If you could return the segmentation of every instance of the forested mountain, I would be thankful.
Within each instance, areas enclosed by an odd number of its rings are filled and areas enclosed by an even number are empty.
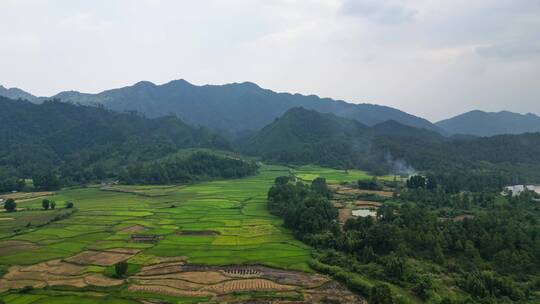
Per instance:
[[[314,95],[306,96],[298,94],[280,93],[261,88],[255,84],[247,82],[222,85],[210,85],[198,86],[191,84],[184,80],[177,80],[161,85],[156,85],[150,82],[143,81],[131,86],[109,90],[96,94],[86,94],[73,91],[62,92],[52,97],[67,101],[84,104],[103,104],[106,108],[119,111],[137,111],[148,117],[159,117],[164,115],[175,114],[188,124],[201,125],[216,130],[232,134],[243,131],[257,130],[270,123],[289,109],[299,106],[325,113],[333,113],[339,116],[356,120],[367,125],[372,125],[389,120],[394,120],[406,125],[440,131],[438,127],[426,120],[389,107],[369,104],[354,104],[327,98],[320,98]]]
[[[530,113],[524,115],[522,114],[505,111],[497,112],[485,112],[476,110],[459,115],[436,123],[436,125],[440,127],[449,134],[465,134],[479,136],[491,136],[505,134],[520,134],[530,132],[540,132],[540,117],[534,114]]]
[[[130,164],[154,160],[171,154],[183,148],[203,148],[230,149],[227,141],[203,128],[190,126],[173,116],[150,119],[131,113],[118,113],[98,107],[80,106],[53,100],[38,105],[25,101],[8,99],[0,96],[0,176],[8,176],[26,178],[41,174],[52,174],[77,183],[117,176],[120,168]]]
[[[302,108],[292,108],[281,117],[269,125],[260,130],[256,135],[243,144],[242,150],[247,153],[261,156],[267,160],[283,163],[301,164],[306,163],[317,163],[324,166],[335,167],[363,167],[367,165],[365,161],[370,152],[373,133],[370,128],[356,121],[338,117],[332,114],[325,114]]]
[[[406,126],[394,121],[390,121],[369,127],[352,120],[301,108],[296,108],[290,110],[274,122],[261,130],[244,144],[243,149],[246,153],[262,156],[265,160],[287,163],[303,164],[312,163],[333,167],[349,168],[354,167],[385,173],[411,167],[417,170],[431,171],[437,174],[445,174],[447,178],[457,179],[455,175],[464,170],[477,174],[475,181],[466,181],[473,187],[487,177],[491,185],[500,185],[513,182],[540,181],[540,133],[532,133],[517,135],[502,135],[488,138],[468,137],[445,137],[435,132]]]

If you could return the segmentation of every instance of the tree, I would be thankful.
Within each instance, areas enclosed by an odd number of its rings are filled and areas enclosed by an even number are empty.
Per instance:
[[[383,186],[379,184],[379,183],[376,177],[371,178],[373,179],[367,180],[358,180],[357,184],[359,189],[368,190],[382,190],[383,188]]]
[[[394,303],[392,298],[391,291],[388,285],[384,284],[377,284],[371,289],[370,298],[370,304],[392,304]]]
[[[65,205],[67,209],[70,209],[74,207],[74,203],[69,201],[65,203],[67,204]]]
[[[426,178],[420,175],[414,175],[409,178],[406,183],[407,187],[407,188],[412,189],[425,188],[426,186]]]
[[[43,199],[42,202],[42,206],[44,210],[48,210],[50,205],[50,201],[47,199]]]
[[[283,185],[287,184],[290,180],[291,179],[287,176],[278,176],[280,177],[276,177],[274,182],[276,186],[277,185]]]
[[[427,300],[429,296],[428,292],[432,287],[432,281],[430,277],[425,275],[423,275],[419,277],[417,282],[413,288],[414,292],[423,299]]]
[[[54,210],[56,206],[56,202],[55,201],[51,201],[50,203],[50,207],[53,211]]]
[[[48,191],[52,190],[56,190],[60,188],[61,184],[60,180],[58,179],[57,175],[52,172],[48,172],[40,174],[39,173],[34,175],[33,178],[33,183],[35,188],[40,190],[44,190]]]
[[[16,203],[14,199],[10,198],[9,199],[8,198],[4,204],[4,208],[6,211],[7,212],[15,212],[16,210]]]
[[[323,196],[328,198],[330,196],[330,192],[327,185],[326,180],[325,178],[319,177],[312,181],[311,187],[313,191]]]
[[[118,263],[115,266],[115,272],[117,277],[122,277],[126,274],[128,269],[128,265],[127,262],[123,261]]]
[[[426,179],[426,188],[431,191],[435,190],[436,189],[438,185],[436,180],[434,176],[432,175],[428,175]]]

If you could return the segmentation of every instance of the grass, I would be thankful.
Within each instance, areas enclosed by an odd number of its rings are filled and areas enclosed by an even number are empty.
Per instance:
[[[327,168],[323,168],[318,166],[312,165],[306,165],[293,168],[293,173],[301,180],[306,182],[310,182],[319,177],[325,177],[328,183],[351,182],[373,178],[367,172],[359,170],[354,169],[344,170],[339,170]]]
[[[15,265],[29,265],[57,258],[67,258],[85,250],[101,250],[113,248],[138,248],[143,250],[129,260],[130,268],[134,271],[143,265],[151,263],[160,257],[186,256],[189,263],[212,265],[243,264],[260,264],[279,268],[306,271],[312,271],[308,264],[311,259],[311,249],[295,239],[289,231],[283,228],[282,221],[268,213],[266,206],[266,195],[276,176],[289,175],[291,170],[299,177],[308,182],[319,176],[326,177],[329,183],[370,178],[365,172],[357,170],[342,171],[311,166],[307,166],[291,169],[286,167],[264,165],[256,176],[241,179],[216,181],[180,186],[176,185],[160,186],[118,186],[112,191],[105,191],[96,186],[92,187],[65,189],[47,197],[57,202],[57,210],[40,211],[42,197],[23,201],[17,206],[31,210],[1,215],[15,220],[0,221],[0,248],[3,241],[14,240],[29,242],[35,246],[23,251],[12,250],[3,256],[0,251],[0,270]],[[147,296],[142,294],[134,295],[128,294],[124,287],[97,295],[84,290],[78,294],[49,289],[33,290],[26,294],[8,293],[0,296],[5,302],[12,303],[133,303],[132,299]],[[136,234],[160,234],[161,240],[154,244],[135,243],[130,241],[130,233],[122,230],[137,225],[142,225],[146,229]],[[74,202],[77,212],[53,222],[52,218],[72,211],[62,208],[68,200]],[[182,231],[215,231],[216,235],[178,235]],[[112,268],[89,266],[87,272],[110,273]],[[197,299],[176,299],[178,303],[197,303]],[[154,298],[171,299],[167,297],[150,295]],[[28,222],[33,224],[26,228]]]

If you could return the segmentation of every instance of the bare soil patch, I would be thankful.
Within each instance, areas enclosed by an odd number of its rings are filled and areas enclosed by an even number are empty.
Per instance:
[[[392,198],[393,196],[393,192],[389,191],[383,191],[365,190],[360,190],[360,193],[363,194],[372,194],[380,196],[386,198]]]
[[[353,218],[352,211],[351,209],[339,209],[339,219],[340,223],[344,223],[349,219]]]
[[[209,271],[205,271],[203,272],[180,272],[148,276],[135,276],[134,278],[141,280],[157,280],[170,279],[186,281],[198,284],[213,284],[232,279],[229,277],[225,276],[219,272]]]
[[[382,203],[370,201],[358,200],[359,201],[354,201],[353,203],[356,207],[371,208],[378,208],[383,205],[382,204]]]
[[[140,225],[133,225],[135,226],[128,227],[124,229],[123,229],[119,232],[126,233],[135,233],[144,231],[147,229],[144,226]]]
[[[154,293],[167,295],[171,296],[182,297],[192,297],[211,296],[215,296],[215,294],[210,292],[200,291],[194,291],[182,290],[170,287],[163,286],[145,285],[138,285],[137,284],[129,286],[128,291],[133,292]]]
[[[89,285],[106,287],[111,286],[115,286],[123,284],[123,280],[106,277],[100,274],[91,274],[86,276],[85,275],[84,281]]]
[[[4,241],[0,242],[0,256],[4,256],[14,254],[21,252],[29,251],[34,250],[39,248],[39,246],[33,243],[25,241],[9,240],[8,241]]]
[[[337,283],[332,281],[328,277],[316,274],[270,268],[265,266],[253,265],[212,266],[183,264],[183,262],[166,262],[143,267],[136,275],[131,277],[131,283],[128,289],[131,292],[138,292],[155,293],[173,296],[211,296],[215,301],[231,295],[236,292],[265,291],[283,293],[304,292],[308,300],[299,302],[285,299],[275,300],[268,300],[268,303],[364,303],[361,298],[357,297]],[[267,303],[255,301],[251,303]],[[331,282],[336,285],[327,285]]]
[[[61,260],[52,260],[45,262],[28,266],[12,266],[0,281],[0,291],[12,288],[22,288],[26,286],[31,286],[35,288],[42,288],[46,286],[70,286],[79,288],[83,288],[89,285],[108,287],[123,284],[123,280],[108,278],[101,274],[91,273],[83,273],[86,267],[65,262]]]
[[[331,281],[324,285],[314,289],[309,289],[304,291],[305,301],[300,303],[337,303],[358,304],[367,304],[368,302],[363,298],[354,294],[344,287],[335,281]]]
[[[293,290],[299,288],[296,286],[292,286],[280,284],[274,282],[269,280],[263,279],[244,279],[240,280],[235,280],[227,281],[220,283],[208,286],[203,290],[215,292],[221,294],[226,294],[234,292],[243,291],[284,291]]]
[[[216,236],[220,234],[219,232],[210,230],[200,231],[193,231],[183,230],[185,231],[181,231],[177,232],[178,235],[195,236]]]
[[[142,285],[168,286],[176,289],[192,291],[197,291],[202,288],[201,284],[194,283],[186,281],[174,279],[147,279],[149,280],[144,279],[140,279],[136,282]]]
[[[126,260],[135,255],[131,253],[125,253],[106,251],[96,251],[88,250],[80,253],[65,260],[76,264],[87,265],[110,266],[114,265],[119,262]]]

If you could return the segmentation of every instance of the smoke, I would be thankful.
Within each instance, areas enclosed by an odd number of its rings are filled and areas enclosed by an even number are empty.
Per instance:
[[[390,153],[385,154],[385,160],[388,165],[391,174],[405,176],[411,176],[416,174],[416,170],[411,166],[401,159],[394,159]]]

